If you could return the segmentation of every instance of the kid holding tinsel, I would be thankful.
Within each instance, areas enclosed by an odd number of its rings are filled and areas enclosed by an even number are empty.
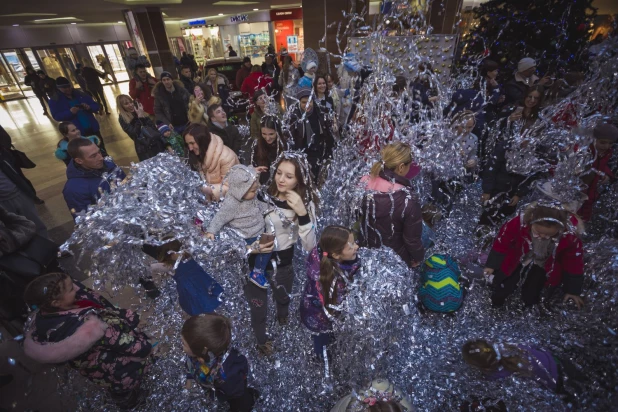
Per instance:
[[[353,233],[347,228],[340,226],[327,226],[322,233],[319,244],[310,254],[307,259],[307,279],[300,308],[300,316],[303,323],[313,334],[314,352],[318,358],[323,358],[324,348],[334,340],[332,329],[332,321],[336,316],[345,297],[347,289],[360,265],[357,255],[358,246],[355,242]]]
[[[96,384],[107,388],[113,400],[119,408],[129,409],[137,405],[143,398],[140,387],[149,363],[152,346],[146,335],[138,330],[139,317],[130,310],[118,309],[98,294],[73,281],[68,275],[61,273],[51,273],[36,278],[28,285],[24,297],[25,301],[34,312],[26,327],[24,349],[26,355],[40,363],[54,364],[65,363]]]
[[[506,378],[512,375],[535,380],[543,386],[557,393],[565,394],[564,384],[566,379],[583,380],[576,377],[582,373],[570,362],[565,359],[559,359],[550,352],[531,345],[518,345],[497,343],[492,344],[483,339],[466,342],[462,348],[462,353],[465,363],[479,369],[491,380],[497,380]]]
[[[181,331],[181,338],[184,351],[187,355],[187,387],[191,386],[193,381],[200,385],[210,397],[216,397],[219,401],[228,403],[231,412],[248,412],[252,410],[256,398],[260,396],[257,391],[247,386],[247,376],[249,369],[247,358],[232,347],[231,321],[227,317],[214,313],[193,316],[185,321]]]
[[[546,285],[552,289],[562,285],[565,292],[564,301],[573,300],[580,309],[584,303],[580,296],[582,288],[584,264],[582,242],[570,219],[570,213],[558,202],[538,202],[530,205],[521,213],[503,225],[495,239],[484,270],[494,287],[491,299],[494,306],[502,306],[507,298],[521,285],[522,300],[528,306],[539,303],[543,289]]]

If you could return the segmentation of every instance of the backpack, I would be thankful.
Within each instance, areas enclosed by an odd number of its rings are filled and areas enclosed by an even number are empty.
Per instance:
[[[145,126],[142,124],[139,137],[135,142],[137,155],[140,161],[142,161],[153,157],[160,153],[165,151],[166,142],[157,129],[149,126]]]
[[[434,254],[424,262],[421,272],[421,282],[419,290],[419,298],[422,304],[429,310],[442,313],[453,312],[459,309],[463,301],[463,291],[459,283],[459,279],[461,272],[457,264],[450,256],[446,255]]]

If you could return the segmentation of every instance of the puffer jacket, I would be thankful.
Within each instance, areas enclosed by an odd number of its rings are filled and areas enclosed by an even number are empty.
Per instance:
[[[324,304],[324,295],[320,281],[320,262],[321,258],[317,247],[312,250],[306,261],[307,276],[300,308],[300,315],[302,323],[311,331],[315,333],[324,333],[332,330],[332,323],[325,311]],[[360,267],[360,263],[357,258],[355,261],[338,263],[341,273],[335,275],[337,295],[336,304],[341,304],[345,298],[347,291],[347,287]]]
[[[169,100],[163,93],[166,93],[165,87],[162,82],[159,82],[152,87],[152,95],[155,99],[154,104],[154,112],[156,119],[156,121],[168,125],[172,124],[172,113]],[[174,93],[179,93],[183,101],[185,109],[188,110],[189,100],[191,95],[185,88],[182,82],[178,80],[173,80],[174,89]]]
[[[7,211],[7,210],[0,206],[0,256],[10,254],[16,251],[29,242],[33,238],[36,231],[36,225],[25,217]]]
[[[239,164],[238,158],[234,152],[224,144],[222,139],[218,135],[211,133],[211,141],[203,161],[202,170],[203,177],[206,182],[212,185],[221,184],[225,176],[234,165]]]
[[[394,250],[409,267],[414,262],[422,262],[424,258],[424,249],[422,243],[422,216],[420,203],[417,196],[413,191],[409,180],[404,177],[399,176],[389,169],[384,169],[377,178],[364,177],[363,180],[366,184],[367,192],[362,200],[361,211],[362,220],[360,237],[361,245],[374,248],[378,248],[384,245]]]
[[[239,164],[232,167],[226,179],[229,189],[222,203],[220,208],[208,226],[207,232],[217,234],[227,223],[233,229],[239,232],[244,239],[254,238],[264,232],[264,214],[267,208],[266,203],[259,201],[256,196],[251,200],[243,200],[244,196],[258,178],[254,168]]]
[[[214,123],[209,118],[207,126],[210,132],[220,136],[224,143],[228,148],[232,149],[237,156],[239,155],[242,144],[242,138],[238,129],[236,126],[228,122],[224,128],[222,128],[218,125]]]

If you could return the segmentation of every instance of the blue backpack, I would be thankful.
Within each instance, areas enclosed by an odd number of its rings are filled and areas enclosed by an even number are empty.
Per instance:
[[[421,284],[419,290],[419,297],[422,304],[429,310],[444,313],[457,311],[463,302],[463,292],[458,282],[461,272],[457,264],[450,256],[446,255],[434,254],[424,262],[421,273]]]

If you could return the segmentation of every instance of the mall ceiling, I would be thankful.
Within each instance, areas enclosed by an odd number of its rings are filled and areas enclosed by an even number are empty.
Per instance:
[[[301,0],[52,0],[4,0],[0,9],[0,26],[52,24],[68,24],[74,22],[78,24],[99,23],[116,23],[124,20],[122,11],[126,9],[151,6],[160,7],[165,14],[165,20],[183,20],[210,17],[217,17],[221,12],[225,15],[233,15],[250,12],[256,9],[263,10],[273,8],[291,8],[300,6]]]

